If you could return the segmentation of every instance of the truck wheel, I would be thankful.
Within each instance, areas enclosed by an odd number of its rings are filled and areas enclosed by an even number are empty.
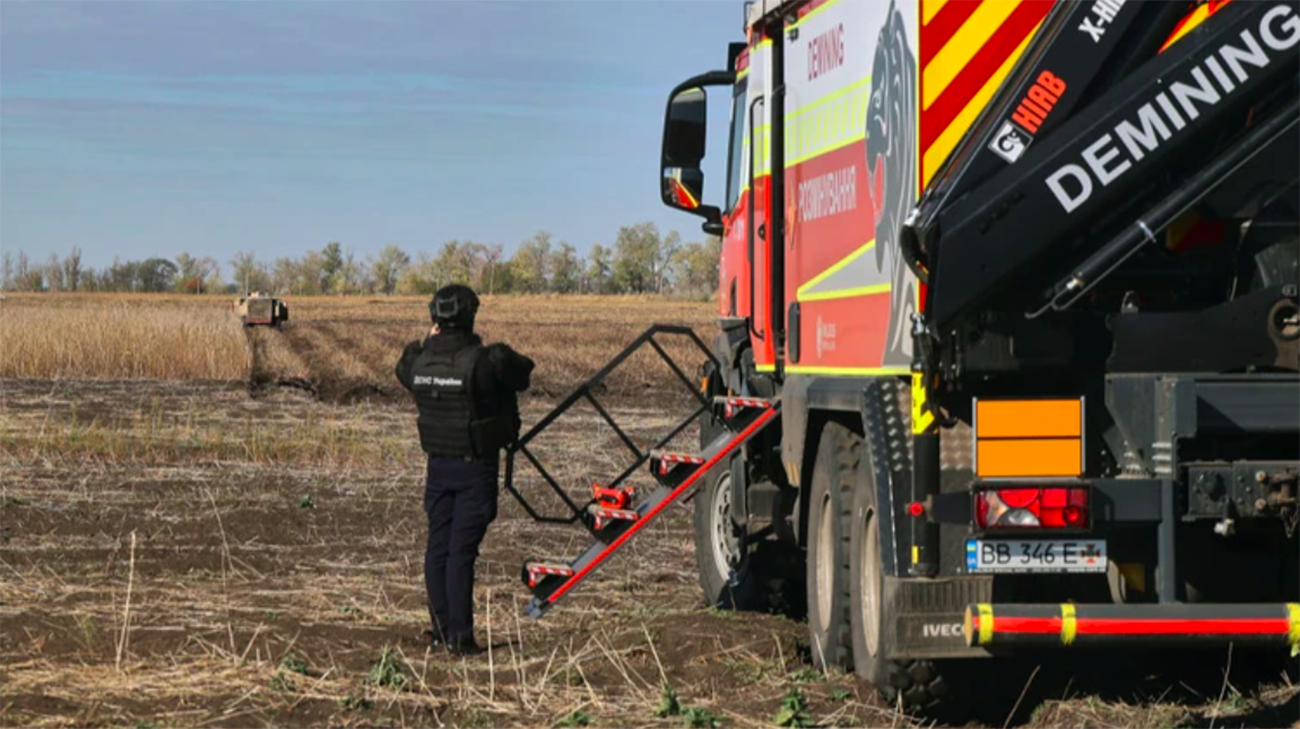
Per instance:
[[[801,620],[803,599],[798,588],[802,582],[802,559],[798,550],[783,542],[766,540],[746,546],[738,534],[731,511],[732,485],[730,467],[720,465],[710,473],[694,499],[694,539],[699,581],[707,604],[718,609],[770,612]],[[729,560],[734,560],[737,551],[742,551],[736,570],[735,585],[729,582],[732,568]]]
[[[823,669],[832,666],[852,669],[853,661],[851,643],[849,546],[852,497],[855,475],[861,452],[861,439],[839,423],[827,423],[821,433],[809,497],[808,517],[807,587],[810,646],[814,662]]]
[[[864,680],[874,685],[889,702],[896,703],[901,698],[905,709],[927,709],[933,707],[948,694],[948,686],[932,662],[923,660],[895,661],[886,658],[891,649],[890,617],[884,601],[884,575],[880,545],[879,518],[889,518],[877,511],[874,472],[869,462],[863,463],[865,450],[862,441],[856,438],[851,448],[859,485],[853,492],[853,519],[851,531],[850,568],[853,577],[851,592],[852,647],[856,672]]]
[[[737,566],[737,585],[730,585],[731,565],[741,547],[731,511],[732,486],[730,468],[722,463],[706,476],[705,483],[694,499],[694,538],[699,580],[706,602],[711,606],[724,609],[753,610],[761,608],[761,596],[752,572],[752,560],[743,554]]]

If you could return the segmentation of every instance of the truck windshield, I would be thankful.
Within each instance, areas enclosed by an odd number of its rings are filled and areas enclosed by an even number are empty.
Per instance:
[[[735,207],[739,199],[742,184],[741,173],[744,166],[744,145],[747,116],[746,100],[747,92],[747,78],[743,78],[735,84],[731,113],[731,129],[728,159],[726,205],[726,210],[729,214]]]

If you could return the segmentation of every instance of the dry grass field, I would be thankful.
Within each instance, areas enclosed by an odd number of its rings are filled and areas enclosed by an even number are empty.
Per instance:
[[[425,299],[290,299],[290,320],[282,330],[241,329],[223,297],[6,296],[0,313],[0,725],[45,727],[370,726],[471,727],[597,726],[715,727],[820,726],[912,726],[918,722],[883,705],[851,675],[820,675],[807,656],[804,625],[783,617],[704,609],[695,580],[689,509],[673,508],[541,621],[523,617],[519,566],[526,556],[572,555],[584,544],[577,530],[534,524],[506,494],[484,546],[478,590],[480,639],[492,647],[484,657],[454,661],[424,648],[422,469],[412,409],[391,373],[399,351],[428,326]],[[1300,726],[1300,690],[1273,665],[1238,656],[1124,656],[1120,660],[1053,656],[978,667],[988,692],[958,718],[965,726],[1028,727]],[[651,300],[536,297],[486,299],[480,327],[488,340],[505,340],[538,361],[534,391],[523,401],[528,425],[653,321],[686,324],[709,336],[712,305]],[[683,409],[682,386],[651,356],[630,361],[600,395],[641,443],[666,430]],[[537,444],[538,455],[574,490],[625,465],[617,440],[591,410],[578,410]],[[681,711],[662,712],[667,685]],[[684,363],[698,360],[679,343],[670,348]],[[539,479],[525,472],[520,485],[533,494]]]

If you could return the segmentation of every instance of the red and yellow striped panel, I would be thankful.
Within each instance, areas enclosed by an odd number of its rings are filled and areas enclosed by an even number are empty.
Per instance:
[[[1029,43],[1052,5],[1052,0],[921,0],[918,64],[920,70],[919,117],[920,184],[923,189],[986,105]]]
[[[1172,33],[1159,50],[1161,54],[1180,39],[1200,25],[1232,0],[1211,0],[1206,3],[1198,5],[1193,9],[1181,20]]]

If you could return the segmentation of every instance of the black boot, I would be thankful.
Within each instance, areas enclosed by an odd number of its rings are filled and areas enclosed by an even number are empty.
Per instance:
[[[448,649],[453,655],[465,657],[481,654],[483,650],[476,642],[472,635],[454,640],[448,644]]]

